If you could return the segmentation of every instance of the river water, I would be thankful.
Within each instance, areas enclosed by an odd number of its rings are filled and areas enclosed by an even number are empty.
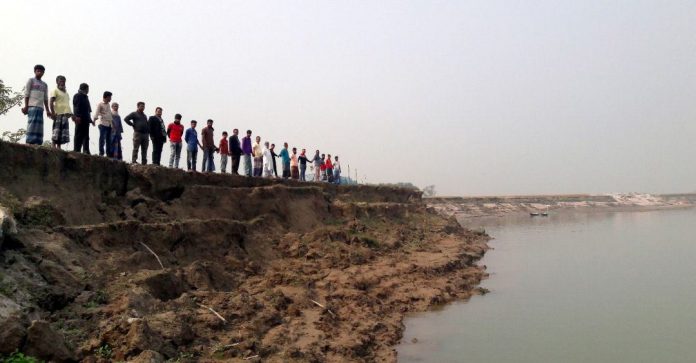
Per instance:
[[[535,362],[696,362],[696,209],[642,212],[593,212],[577,213],[563,212],[546,217],[520,216],[461,222],[468,227],[483,227],[495,239],[488,242],[492,248],[480,263],[487,265],[490,276],[482,285],[491,291],[488,295],[473,297],[469,302],[451,304],[438,311],[407,317],[404,337],[398,349],[399,362],[470,362],[474,363]]]

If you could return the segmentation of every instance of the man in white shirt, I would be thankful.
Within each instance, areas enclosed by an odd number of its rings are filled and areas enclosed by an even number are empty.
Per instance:
[[[36,65],[34,68],[35,77],[28,79],[25,89],[25,105],[21,110],[23,114],[28,115],[28,123],[26,131],[26,144],[43,145],[43,112],[45,111],[48,117],[52,117],[48,102],[48,88],[46,83],[41,80],[46,68],[42,65]]]
[[[112,93],[106,90],[103,95],[103,101],[99,103],[95,111],[93,121],[99,121],[98,129],[99,129],[99,156],[111,155],[111,146],[112,114],[110,104]]]

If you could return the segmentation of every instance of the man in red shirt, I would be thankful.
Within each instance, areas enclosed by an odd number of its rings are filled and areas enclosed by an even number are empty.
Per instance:
[[[228,133],[224,130],[222,134],[222,138],[220,141],[219,146],[219,150],[221,157],[221,171],[222,173],[226,173],[226,169],[228,157],[230,153],[229,152]]]
[[[174,122],[169,124],[167,128],[166,132],[170,140],[171,146],[171,152],[169,164],[169,167],[174,167],[178,168],[179,164],[180,156],[182,148],[182,137],[184,130],[184,128],[181,122],[182,115],[176,113]]]

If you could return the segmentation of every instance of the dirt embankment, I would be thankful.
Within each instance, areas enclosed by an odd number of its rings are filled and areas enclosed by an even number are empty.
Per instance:
[[[231,361],[297,362],[396,361],[394,346],[401,339],[403,315],[474,294],[485,272],[475,264],[486,250],[486,237],[462,229],[454,219],[447,219],[427,209],[416,191],[383,187],[342,186],[217,175],[192,174],[160,167],[129,166],[104,159],[0,142],[0,205],[7,214],[0,239],[0,355],[17,350],[48,360],[100,362],[115,361]]]

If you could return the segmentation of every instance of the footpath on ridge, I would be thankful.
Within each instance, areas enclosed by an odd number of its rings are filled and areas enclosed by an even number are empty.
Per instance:
[[[476,263],[486,251],[487,236],[463,229],[454,218],[447,218],[426,207],[419,191],[385,186],[346,186],[213,174],[200,174],[162,167],[131,165],[102,158],[45,148],[0,142],[0,218],[2,222],[0,241],[0,356],[17,351],[45,360],[98,362],[121,361],[149,362],[180,361],[237,361],[292,362],[397,361],[394,347],[402,336],[404,315],[475,294],[486,271]]]

